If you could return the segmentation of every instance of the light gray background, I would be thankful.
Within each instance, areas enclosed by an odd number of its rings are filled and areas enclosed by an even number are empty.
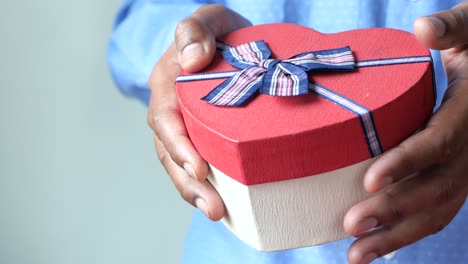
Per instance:
[[[22,0],[10,1],[2,0],[0,22],[0,238],[0,264],[33,264],[179,263],[183,239],[189,223],[192,209],[182,201],[154,154],[151,133],[145,122],[146,109],[137,102],[125,98],[119,94],[111,80],[106,66],[106,46],[114,16],[121,0],[77,0],[73,1],[53,0]]]

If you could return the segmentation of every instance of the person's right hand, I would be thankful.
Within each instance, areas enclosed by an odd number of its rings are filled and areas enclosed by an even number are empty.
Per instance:
[[[151,95],[147,118],[148,123],[154,132],[154,140],[158,156],[160,160],[182,197],[191,204],[197,207],[212,220],[220,220],[224,215],[224,203],[216,191],[206,180],[209,170],[207,164],[197,152],[189,139],[180,110],[175,90],[175,79],[182,69],[189,72],[197,72],[210,64],[216,52],[215,38],[240,28],[250,25],[250,22],[231,10],[219,5],[207,5],[200,8],[189,17],[178,24],[175,34],[175,40],[155,66],[149,80],[149,86],[151,90]]]

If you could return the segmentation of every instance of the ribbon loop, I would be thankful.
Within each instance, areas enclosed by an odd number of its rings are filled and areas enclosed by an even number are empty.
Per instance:
[[[272,55],[270,50],[264,41],[256,41],[254,42],[246,43],[236,47],[231,47],[227,49],[223,50],[222,54],[225,59],[228,63],[234,67],[241,69],[245,69],[252,66],[258,65],[260,61],[267,59]]]
[[[309,92],[308,71],[316,70],[337,71],[347,71],[355,69],[355,61],[352,53],[349,47],[334,49],[302,53],[285,60],[270,59],[271,54],[270,50],[264,41],[255,41],[235,47],[231,47],[223,51],[222,55],[230,65],[243,70],[237,73],[222,83],[202,99],[214,105],[229,106],[240,106],[250,99],[257,92],[274,96],[296,96],[306,94]]]

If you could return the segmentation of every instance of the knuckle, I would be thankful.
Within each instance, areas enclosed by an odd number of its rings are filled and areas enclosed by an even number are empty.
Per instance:
[[[157,130],[157,125],[161,120],[161,115],[158,111],[153,109],[149,109],[147,115],[147,122],[150,127],[156,132]]]
[[[191,16],[199,21],[203,21],[206,26],[210,29],[215,32],[221,32],[218,30],[222,30],[225,26],[227,20],[226,18],[229,11],[225,6],[218,4],[209,4],[203,6],[196,11]],[[210,23],[211,19],[213,18],[205,15],[208,14],[218,14],[217,18],[216,20],[220,23]],[[219,20],[221,19],[222,21]]]
[[[147,81],[148,87],[150,88],[150,92],[151,91],[157,88],[157,83],[158,77],[159,77],[157,73],[160,71],[160,64],[158,61],[155,66],[152,73],[151,74],[148,79],[148,83]]]
[[[163,105],[160,105],[154,109],[148,110],[147,118],[147,122],[150,127],[153,128],[154,132],[158,135],[160,134],[160,129],[161,124],[165,124],[163,123],[169,119],[167,117],[171,114],[171,110]]]
[[[394,187],[387,189],[387,191],[383,194],[383,199],[384,203],[388,209],[390,219],[392,222],[396,222],[402,220],[404,216],[405,215],[400,206],[400,203],[396,202],[395,202],[398,198],[399,200],[400,192]]]
[[[399,158],[401,164],[400,164],[405,170],[406,171],[413,172],[417,170],[417,167],[414,161],[409,155],[409,150],[410,146],[408,146],[404,141],[403,143],[398,145],[395,149],[395,153]]]
[[[446,15],[449,23],[449,26],[463,26],[465,23],[465,16],[466,16],[463,11],[464,10],[458,9],[453,9],[449,11],[448,11]]]
[[[459,150],[459,144],[455,144],[455,142],[454,138],[452,134],[446,131],[443,132],[439,132],[439,135],[435,135],[434,139],[435,138],[439,138],[438,142],[436,142],[437,146],[436,147],[441,150],[440,151],[440,162],[446,162],[452,159],[458,154]]]
[[[195,13],[197,13],[205,11],[210,11],[215,9],[218,10],[223,11],[228,9],[224,6],[219,4],[208,4],[199,8]]]
[[[377,250],[380,256],[383,256],[400,248],[410,243],[408,236],[404,236],[396,238],[389,236],[382,236],[380,240],[381,240],[382,244],[381,243],[380,249]],[[391,232],[393,231],[391,227],[387,227],[387,231]]]
[[[398,227],[394,226],[388,228],[389,234],[383,238],[385,246],[384,248],[385,250],[381,253],[385,253],[381,255],[383,255],[387,254],[411,244],[420,239],[420,237],[416,235],[410,233],[406,230],[402,232]],[[410,230],[415,230],[419,228],[420,227],[414,227]]]
[[[150,107],[147,112],[146,119],[146,121],[149,127],[154,129],[154,124],[153,113]]]
[[[163,150],[158,150],[157,152],[158,158],[163,166],[166,170],[167,171],[168,171],[170,164],[171,166],[172,160],[170,155],[167,151]]]
[[[176,25],[175,35],[176,43],[180,42],[179,41],[187,39],[190,40],[190,34],[186,34],[189,32],[193,32],[194,30],[198,30],[200,27],[200,23],[196,17],[192,16],[191,16],[179,22],[177,26]]]
[[[444,11],[438,13],[437,17],[443,21],[447,27],[448,31],[451,31],[456,30],[457,27],[462,26],[463,26],[465,18],[463,17],[465,16],[462,10],[458,9],[453,9]]]
[[[180,195],[185,201],[194,206],[195,206],[195,202],[196,196],[189,184],[190,184],[186,178],[185,180],[183,180],[175,182],[175,185]]]
[[[193,28],[194,24],[195,23],[196,23],[195,19],[193,17],[189,17],[182,20],[177,24],[175,32],[177,36],[183,33],[192,28]]]
[[[451,160],[459,154],[462,148],[463,144],[459,144],[455,139],[455,132],[446,130],[447,129],[440,129],[444,126],[438,120],[429,127],[425,129],[426,137],[432,140],[426,141],[425,144],[430,144],[429,147],[432,151],[428,155],[432,156],[434,160],[434,163],[439,164],[445,163]]]
[[[452,180],[448,177],[442,177],[445,179],[442,181],[440,181],[440,183],[434,186],[432,190],[431,189],[436,205],[443,205],[449,203],[452,199],[453,195],[456,193],[455,188],[456,187],[454,181]]]
[[[179,170],[173,168],[177,167],[176,166],[171,156],[167,151],[163,150],[157,150],[157,154],[160,161],[163,166],[168,173],[180,195],[185,201],[195,206],[195,200],[197,196],[194,191],[193,184],[188,176],[183,172]]]

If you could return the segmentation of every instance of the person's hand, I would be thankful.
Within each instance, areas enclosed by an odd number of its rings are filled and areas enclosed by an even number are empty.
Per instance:
[[[151,94],[147,118],[148,123],[154,132],[154,140],[158,156],[165,169],[183,198],[191,204],[197,207],[212,220],[220,220],[224,215],[224,203],[216,191],[206,180],[209,170],[207,164],[196,151],[189,138],[180,112],[175,90],[175,79],[182,69],[191,72],[198,71],[209,65],[213,58],[216,50],[215,37],[225,34],[242,27],[249,26],[250,22],[231,10],[219,5],[207,5],[200,8],[189,17],[178,24],[175,34],[175,40],[158,62],[153,70],[149,82]]]
[[[431,117],[425,129],[409,138],[398,146],[388,151],[373,164],[365,174],[364,185],[368,192],[375,193],[392,183],[397,183],[379,194],[356,205],[349,210],[344,220],[344,228],[350,234],[359,237],[349,248],[348,259],[351,264],[368,263],[377,257],[385,255],[420,239],[440,231],[451,222],[466,200],[468,193],[468,28],[468,1],[448,10],[430,16],[418,18],[414,24],[415,33],[420,42],[430,48],[442,50],[441,55],[448,79],[448,89],[440,109]]]

